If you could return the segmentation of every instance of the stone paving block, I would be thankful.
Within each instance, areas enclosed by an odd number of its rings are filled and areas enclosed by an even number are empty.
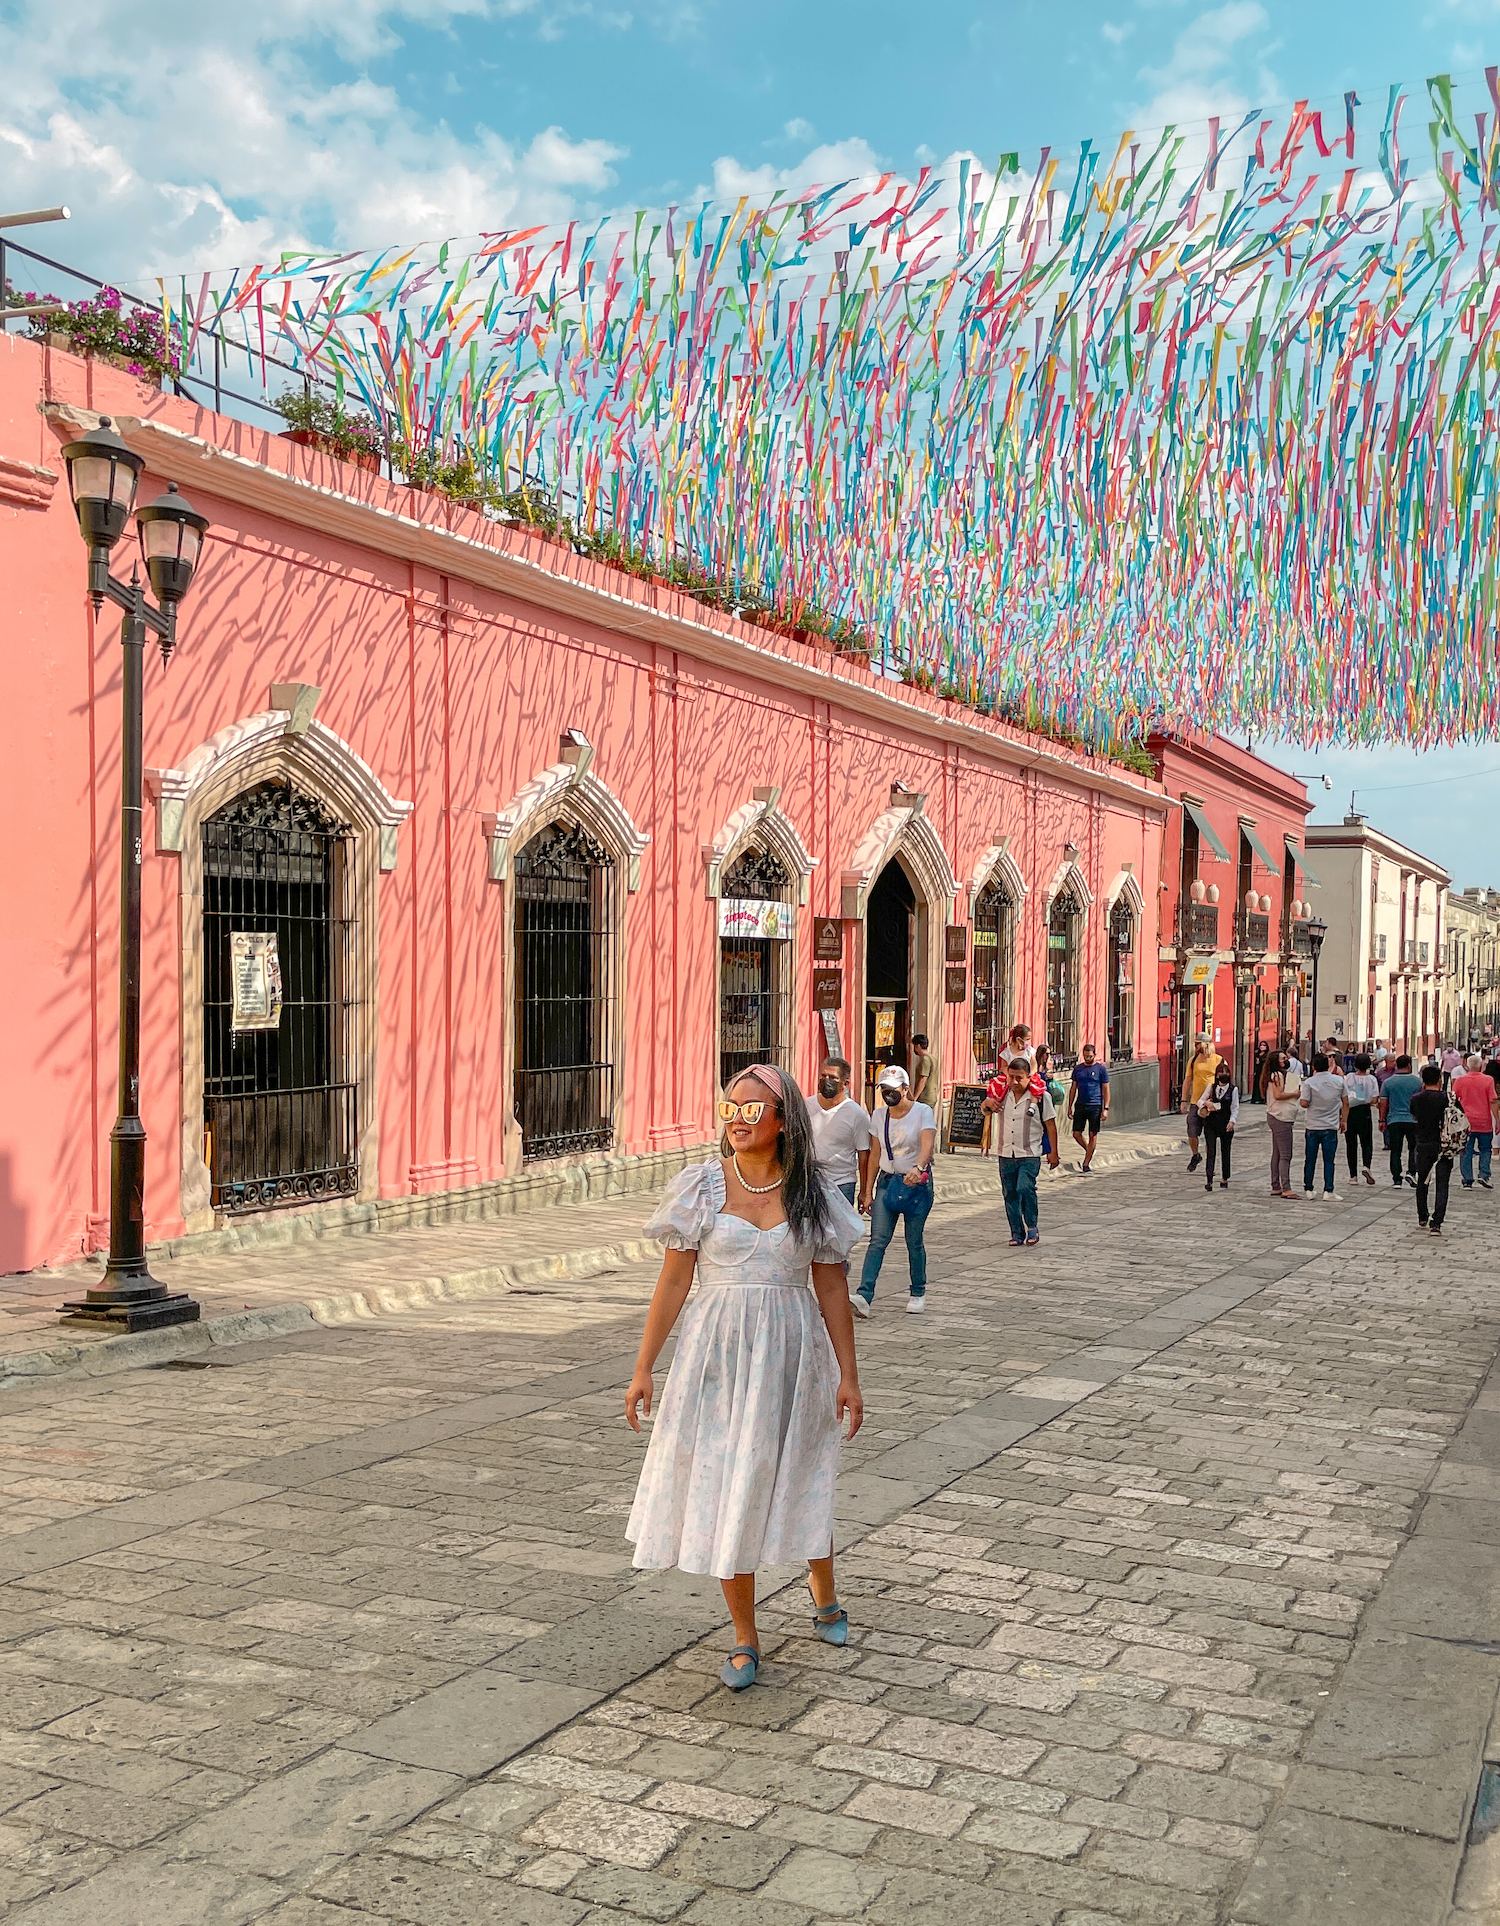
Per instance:
[[[1230,1913],[1234,1926],[1368,1926],[1374,1921],[1402,1926],[1443,1926],[1459,1858],[1456,1850],[1445,1843],[1326,1815],[1287,1808],[1273,1819]]]
[[[897,1751],[873,1747],[858,1747],[834,1745],[825,1747],[813,1756],[814,1767],[837,1771],[858,1773],[887,1783],[923,1789],[930,1786],[939,1769],[933,1762],[904,1757]]]
[[[888,1874],[876,1865],[809,1848],[800,1848],[781,1866],[766,1885],[763,1897],[768,1900],[807,1906],[820,1915],[835,1918],[861,1917],[887,1884]]]
[[[1046,1858],[1064,1860],[1075,1858],[1089,1840],[1089,1826],[1028,1813],[985,1811],[970,1823],[965,1834],[967,1839],[1007,1852],[1031,1854]]]
[[[807,1907],[767,1899],[762,1893],[751,1897],[737,1892],[704,1893],[682,1917],[689,1926],[807,1926],[813,1916]]]
[[[487,1666],[417,1698],[415,1702],[350,1736],[348,1746],[375,1756],[471,1777],[489,1770],[596,1703],[601,1693],[544,1680],[525,1680]]]
[[[1089,1866],[1168,1886],[1180,1887],[1195,1893],[1217,1893],[1239,1878],[1241,1869],[1236,1861],[1158,1840],[1142,1841],[1114,1833],[1101,1833],[1090,1851]]]
[[[1263,1823],[1270,1801],[1264,1790],[1223,1776],[1186,1771],[1163,1765],[1151,1764],[1144,1765],[1123,1793],[1127,1802],[1182,1815],[1237,1825],[1257,1827]]]
[[[793,1850],[792,1843],[760,1832],[749,1833],[703,1824],[689,1825],[665,1872],[708,1888],[725,1887],[748,1892],[760,1888]]]
[[[894,1871],[880,1894],[863,1915],[877,1926],[1052,1926],[1057,1910],[1050,1900],[1025,1897],[919,1870]]]
[[[849,1816],[867,1820],[875,1824],[895,1826],[944,1838],[956,1835],[974,1810],[971,1804],[897,1786],[871,1784],[864,1787],[843,1809]]]
[[[641,1918],[662,1922],[674,1920],[701,1896],[701,1889],[677,1880],[618,1866],[591,1866],[579,1873],[568,1888],[569,1897],[623,1910]]]
[[[655,1787],[641,1802],[647,1809],[696,1818],[747,1829],[757,1824],[771,1809],[768,1802],[734,1794],[718,1787],[668,1781]]]
[[[859,1857],[867,1850],[879,1830],[874,1824],[839,1813],[805,1810],[795,1805],[776,1806],[760,1827],[761,1834],[853,1857]]]
[[[232,1869],[290,1879],[308,1879],[336,1858],[355,1851],[450,1796],[458,1782],[450,1775],[393,1765],[340,1749],[333,1749],[261,1785],[209,1817],[199,1819],[174,1836],[173,1851],[193,1860],[207,1860]]]
[[[488,1878],[484,1874],[448,1865],[433,1865],[378,1852],[357,1854],[343,1862],[314,1885],[313,1895],[351,1909],[347,1917],[361,1926],[369,1913],[419,1926],[576,1926],[588,1909],[580,1902]]]
[[[287,1888],[263,1877],[180,1860],[158,1851],[130,1855],[82,1883],[39,1900],[16,1917],[27,1926],[129,1926],[202,1926],[210,1919],[214,1926],[242,1926],[267,1914],[285,1894]]]
[[[536,1818],[522,1836],[526,1842],[556,1850],[582,1852],[589,1857],[646,1871],[653,1869],[681,1840],[684,1827],[661,1815],[587,1795],[570,1795]]]

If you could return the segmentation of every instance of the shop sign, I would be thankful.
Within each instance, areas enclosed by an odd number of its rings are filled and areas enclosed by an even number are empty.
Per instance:
[[[945,966],[945,988],[944,995],[945,1005],[963,1004],[967,999],[967,972],[963,963],[955,964],[951,963]]]
[[[814,960],[820,962],[842,963],[844,954],[844,926],[842,920],[837,918],[816,918],[814,922]]]
[[[230,932],[232,1001],[231,1030],[236,1031],[278,1030],[282,1006],[282,984],[276,933]]]
[[[825,1009],[820,1012],[825,1042],[825,1053],[832,1057],[842,1058],[844,1054],[839,1028],[838,1014],[836,1010]]]
[[[893,1008],[877,1009],[874,1013],[874,1046],[877,1051],[894,1048],[896,1041],[896,1012]]]
[[[1219,967],[1219,959],[1216,954],[1188,958],[1181,971],[1181,985],[1184,989],[1211,986]]]
[[[947,925],[945,929],[945,961],[950,964],[964,964],[967,959],[967,947],[968,931],[966,926],[958,925]]]
[[[824,968],[813,970],[813,1008],[818,1011],[836,1011],[841,1008],[843,999],[843,978],[841,970]]]
[[[790,940],[795,936],[796,907],[782,902],[747,899],[726,899],[720,898],[718,932],[720,936],[759,939]]]

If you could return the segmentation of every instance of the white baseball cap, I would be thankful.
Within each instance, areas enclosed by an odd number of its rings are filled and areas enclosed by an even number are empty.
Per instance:
[[[905,1089],[909,1087],[910,1080],[907,1071],[899,1065],[891,1065],[881,1071],[877,1080],[879,1086],[888,1088]]]

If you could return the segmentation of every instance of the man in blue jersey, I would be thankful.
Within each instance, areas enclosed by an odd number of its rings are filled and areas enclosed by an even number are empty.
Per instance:
[[[1108,1067],[1096,1060],[1096,1050],[1091,1042],[1082,1046],[1081,1060],[1074,1066],[1067,1102],[1067,1113],[1073,1125],[1073,1137],[1085,1153],[1081,1171],[1086,1174],[1090,1172],[1099,1134],[1108,1112],[1110,1096]]]

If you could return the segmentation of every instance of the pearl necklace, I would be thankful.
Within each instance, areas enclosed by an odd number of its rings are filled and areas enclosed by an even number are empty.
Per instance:
[[[783,1181],[780,1176],[771,1184],[760,1186],[754,1185],[745,1180],[739,1166],[737,1153],[732,1153],[732,1161],[737,1179],[745,1190],[752,1194],[765,1194],[778,1189]]]

